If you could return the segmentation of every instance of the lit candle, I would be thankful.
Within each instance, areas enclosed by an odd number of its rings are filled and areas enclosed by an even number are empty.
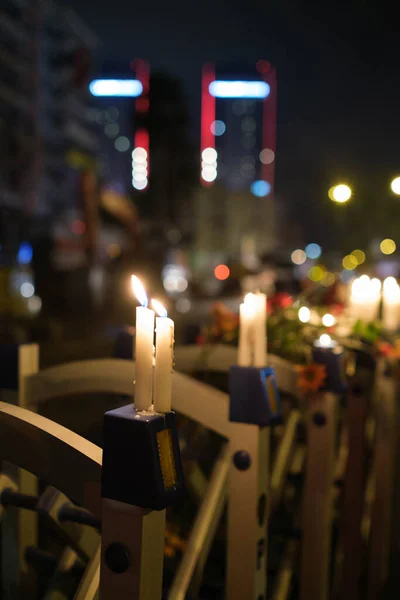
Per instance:
[[[238,360],[239,366],[251,366],[253,361],[253,323],[256,310],[255,295],[250,293],[245,296],[244,301],[240,306],[240,316],[239,337]]]
[[[141,306],[136,308],[136,325],[135,348],[136,373],[135,390],[135,407],[137,411],[149,410],[152,404],[153,390],[153,353],[154,331],[154,321],[155,315],[154,311],[148,308],[148,299],[144,288],[141,282],[136,276],[132,275],[131,281],[133,290]]]
[[[165,413],[171,411],[171,391],[173,367],[174,331],[174,323],[171,319],[167,317],[167,311],[161,303],[152,299],[152,306],[160,316],[156,317],[156,349],[155,360],[154,383],[154,411],[160,413]]]
[[[364,275],[354,280],[351,287],[351,294],[350,301],[351,313],[354,318],[367,322],[375,320],[378,316],[381,294],[381,282],[376,278],[371,280],[367,275]]]
[[[267,315],[266,311],[267,305],[267,299],[265,294],[261,293],[255,294],[256,312],[254,319],[254,360],[253,365],[256,367],[265,367],[267,363],[267,338],[266,325]]]
[[[400,288],[395,278],[393,277],[389,277],[385,279],[383,286],[383,310],[382,315],[384,328],[389,331],[394,331],[399,328],[400,320]]]

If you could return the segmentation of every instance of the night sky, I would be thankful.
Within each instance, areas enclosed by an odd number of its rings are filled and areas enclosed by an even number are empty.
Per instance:
[[[385,14],[381,4],[358,0],[348,6],[345,2],[323,3],[290,3],[285,0],[270,2],[256,0],[223,2],[218,0],[129,3],[124,0],[100,3],[96,0],[70,0],[69,4],[97,34],[102,43],[99,54],[100,59],[121,61],[123,66],[135,57],[147,59],[154,69],[162,69],[183,80],[195,124],[199,114],[200,66],[204,61],[253,63],[263,57],[276,65],[278,80],[278,144],[276,170],[276,196],[289,211],[291,220],[301,219],[309,238],[324,217],[324,205],[329,203],[326,193],[327,187],[341,179],[347,180],[355,189],[355,201],[367,205],[389,197],[388,188],[391,177],[400,172],[399,142],[400,126],[400,86],[394,15]]]

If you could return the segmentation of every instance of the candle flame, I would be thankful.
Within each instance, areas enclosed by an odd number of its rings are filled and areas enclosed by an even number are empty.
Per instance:
[[[132,289],[137,298],[139,302],[142,306],[147,307],[148,305],[148,298],[144,287],[140,280],[134,275],[131,276],[131,281]]]
[[[375,293],[375,294],[379,294],[381,290],[382,286],[382,284],[380,280],[376,278],[373,278],[370,283],[371,287]]]
[[[389,277],[384,280],[383,286],[383,294],[385,301],[389,302],[398,303],[400,300],[400,287],[394,277]]]
[[[395,278],[391,276],[392,277],[387,277],[384,281],[383,286],[384,290],[387,289],[385,290],[392,288],[394,289],[395,288],[398,286],[397,282]]]
[[[255,294],[251,293],[247,293],[244,298],[244,305],[245,311],[247,315],[251,315],[255,314],[256,310],[256,298]]]
[[[156,300],[152,299],[151,304],[154,309],[160,317],[167,317],[168,313],[166,309],[161,302],[160,302]]]
[[[351,289],[352,298],[357,301],[361,302],[372,301],[378,301],[380,297],[382,285],[381,281],[379,279],[375,278],[371,280],[367,275],[364,275],[359,278],[357,278],[353,281]]]

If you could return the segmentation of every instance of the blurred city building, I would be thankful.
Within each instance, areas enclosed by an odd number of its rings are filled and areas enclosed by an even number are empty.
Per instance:
[[[196,146],[191,140],[189,109],[182,85],[179,81],[165,73],[152,73],[149,64],[141,59],[134,59],[126,66],[107,60],[103,65],[100,79],[93,80],[89,87],[96,98],[95,107],[91,112],[93,121],[98,124],[100,139],[99,158],[103,184],[113,195],[118,194],[122,195],[135,206],[140,217],[141,248],[135,247],[135,268],[142,270],[155,282],[160,281],[163,268],[167,264],[167,273],[172,259],[174,266],[178,255],[182,261],[182,249],[188,249],[192,243],[194,230],[193,196],[198,184],[196,164],[197,153]]]
[[[127,64],[112,60],[103,61],[100,70],[97,74],[98,78],[92,81],[89,87],[93,96],[93,106],[88,114],[96,129],[99,140],[99,173],[104,184],[115,193],[131,196],[132,188],[132,153],[135,144],[134,133],[135,115],[139,101],[144,95],[143,89],[148,87],[148,79],[149,67],[146,62],[139,59]],[[144,190],[145,186],[138,186]]]
[[[196,225],[194,217],[193,201],[198,184],[196,161],[197,156],[196,147],[191,138],[189,108],[182,84],[177,80],[166,73],[150,73],[148,80],[142,77],[143,93],[137,100],[134,109],[134,146],[132,154],[132,186],[135,202],[141,215],[143,232],[146,240],[146,254],[150,259],[159,279],[163,273],[171,273],[171,267],[180,271],[192,246]],[[162,276],[169,281],[168,276]]]
[[[228,68],[217,68],[213,65],[204,65],[202,83],[201,136],[199,176],[201,185],[196,201],[196,266],[200,271],[213,269],[213,265],[228,259],[240,261],[250,268],[256,268],[259,257],[274,248],[277,240],[276,227],[276,209],[274,201],[274,183],[276,140],[276,78],[274,69],[266,60],[260,60],[252,69]]]
[[[97,138],[88,111],[91,101],[88,89],[93,53],[98,44],[97,38],[73,11],[60,6],[51,0],[1,0],[0,5],[0,263],[3,281],[1,306],[18,306],[17,298],[38,308],[41,298],[32,303],[35,292],[45,295],[50,285],[50,275],[56,253],[53,248],[58,245],[58,254],[69,259],[74,268],[87,262],[87,239],[83,235],[88,229],[82,219],[88,212],[88,195],[85,190],[84,179],[88,173],[95,171],[97,162]],[[30,263],[34,266],[35,282],[30,271]],[[21,248],[28,248],[28,252],[21,252]]]
[[[39,226],[48,227],[55,216],[76,202],[79,174],[83,168],[93,168],[96,158],[97,142],[87,111],[90,99],[87,87],[93,52],[98,43],[96,37],[72,11],[61,7],[49,0],[2,0],[0,8],[0,88],[1,128],[0,205],[3,226],[2,233],[3,246],[20,243],[14,229],[22,229],[21,235],[35,234]]]

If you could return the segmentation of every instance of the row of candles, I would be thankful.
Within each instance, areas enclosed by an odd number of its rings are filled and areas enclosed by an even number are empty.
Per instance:
[[[366,322],[370,322],[378,318],[381,304],[382,302],[382,320],[384,328],[388,331],[394,331],[398,329],[400,325],[400,287],[394,277],[389,277],[384,280],[383,286],[379,279],[370,279],[366,274],[353,281],[351,286],[350,305],[350,313],[353,318]]]
[[[143,286],[136,276],[132,276],[132,288],[142,306],[136,307],[136,330],[135,347],[136,363],[135,406],[138,411],[153,410],[162,414],[171,410],[171,391],[173,367],[174,322],[168,318],[166,309],[157,300],[152,300],[152,308],[148,308],[148,299]],[[383,284],[377,279],[370,279],[366,274],[352,282],[350,300],[350,312],[352,317],[369,323],[378,318],[381,301],[383,308],[382,312],[383,324],[388,331],[394,331],[400,327],[400,286],[393,277],[388,277]],[[266,295],[262,293],[250,293],[245,296],[244,301],[240,306],[240,318],[238,360],[240,366],[266,367],[267,362],[267,336],[266,332],[267,310],[267,302]],[[335,345],[328,334],[323,334],[315,345],[327,348]],[[156,342],[154,347],[154,334]]]
[[[131,279],[133,291],[140,304],[136,309],[135,359],[136,363],[135,392],[135,407],[137,411],[152,411],[160,413],[171,411],[171,396],[173,365],[174,333],[174,322],[167,316],[167,312],[161,303],[155,300],[151,301],[151,309],[148,305],[148,298],[142,283],[134,274]],[[267,363],[267,337],[266,333],[267,305],[266,295],[261,293],[251,294],[246,295],[244,301],[240,306],[240,320],[238,362],[239,366],[246,366],[265,367]]]

